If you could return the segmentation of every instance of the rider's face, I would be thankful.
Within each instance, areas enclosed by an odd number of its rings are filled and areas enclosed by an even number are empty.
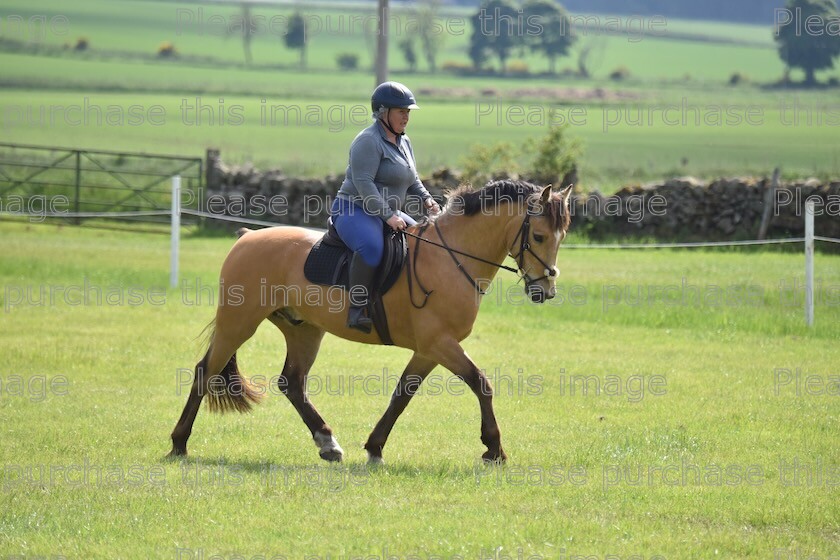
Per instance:
[[[388,123],[397,134],[404,133],[409,120],[410,109],[402,108],[393,108],[388,111]]]

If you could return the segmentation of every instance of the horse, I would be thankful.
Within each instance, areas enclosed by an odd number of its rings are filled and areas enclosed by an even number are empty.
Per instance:
[[[503,463],[507,458],[492,404],[493,389],[490,382],[460,345],[471,334],[485,287],[490,285],[499,267],[518,270],[499,264],[509,255],[516,263],[528,297],[537,304],[555,297],[557,253],[570,225],[569,199],[572,186],[558,192],[523,181],[491,181],[478,191],[465,184],[451,192],[441,213],[407,230],[408,260],[397,281],[382,298],[393,344],[413,351],[385,411],[365,442],[369,465],[383,464],[383,449],[393,427],[426,376],[438,365],[444,366],[467,385],[478,399],[481,419],[480,438],[488,450],[481,455],[485,462]],[[317,231],[297,227],[275,227],[244,232],[232,247],[221,268],[219,300],[214,321],[209,324],[209,347],[195,368],[192,386],[184,409],[172,433],[171,457],[187,455],[187,443],[203,397],[207,396],[210,412],[248,412],[264,395],[238,369],[235,353],[265,319],[274,324],[285,336],[287,353],[278,384],[309,430],[323,460],[337,462],[345,455],[331,428],[306,395],[306,379],[326,332],[360,343],[383,344],[375,328],[370,334],[346,327],[345,321],[348,299],[344,290],[343,312],[337,312],[334,294],[327,305],[327,287],[308,283],[303,271],[308,252],[321,236]]]

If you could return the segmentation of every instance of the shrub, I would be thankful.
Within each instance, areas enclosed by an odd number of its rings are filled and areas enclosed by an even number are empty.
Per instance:
[[[461,181],[480,186],[493,179],[515,176],[518,172],[517,153],[519,149],[506,142],[498,142],[489,146],[477,144],[472,145],[469,151],[461,160],[463,168]]]
[[[729,85],[736,86],[743,83],[747,83],[749,80],[746,75],[745,75],[740,72],[734,72],[730,77],[728,81]]]
[[[832,87],[836,87],[840,84],[840,80],[836,77],[833,76],[828,79],[828,85]]]
[[[357,54],[351,53],[340,53],[336,58],[337,63],[340,69],[345,70],[354,70],[358,68],[358,62],[359,58]]]
[[[74,50],[79,52],[86,51],[89,47],[89,41],[86,37],[81,37],[77,39],[74,48],[73,46]]]
[[[508,63],[507,68],[507,72],[512,75],[521,76],[527,76],[529,73],[529,68],[527,63],[519,60],[515,60]]]
[[[609,78],[614,81],[622,81],[628,79],[630,76],[630,71],[625,66],[621,66],[612,71],[609,75]]]
[[[577,167],[577,159],[583,150],[578,139],[569,140],[565,135],[569,125],[558,126],[550,125],[547,134],[540,138],[526,143],[526,149],[534,154],[534,158],[530,166],[532,174],[535,180],[543,184],[552,184],[557,185],[559,181]],[[554,113],[549,112],[549,122],[554,122]]]
[[[568,126],[550,125],[546,135],[539,138],[530,139],[521,146],[515,146],[506,142],[500,142],[489,146],[473,145],[462,161],[462,179],[474,185],[482,185],[489,180],[508,177],[515,178],[521,174],[525,175],[539,183],[559,185],[562,178],[569,175],[577,166],[577,160],[582,152],[580,142],[576,139],[569,140],[565,135]],[[549,113],[549,122],[554,122],[554,113]]]
[[[473,68],[470,64],[458,61],[446,61],[441,65],[441,69],[446,72],[458,75],[468,75],[473,72]]]
[[[158,48],[157,56],[161,58],[171,58],[176,56],[177,52],[174,44],[169,41],[164,41]]]

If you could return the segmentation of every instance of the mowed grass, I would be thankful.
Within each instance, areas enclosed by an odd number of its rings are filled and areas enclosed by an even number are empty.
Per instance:
[[[559,257],[561,294],[576,293],[573,301],[526,305],[509,276],[499,276],[464,347],[496,384],[495,405],[510,463],[505,467],[480,467],[479,416],[475,398],[458,382],[441,391],[450,374],[437,368],[395,427],[385,451],[387,468],[368,473],[361,445],[387,405],[390,387],[410,354],[406,350],[355,345],[328,335],[314,370],[313,398],[347,452],[344,465],[323,465],[299,417],[284,397],[275,394],[249,415],[212,416],[201,410],[185,461],[165,462],[170,433],[187,397],[183,377],[204,351],[196,337],[214,312],[211,300],[219,268],[233,239],[183,238],[182,279],[204,292],[199,303],[192,290],[167,290],[168,238],[160,236],[6,222],[0,228],[5,243],[0,262],[3,291],[0,348],[4,357],[0,406],[3,445],[0,451],[0,550],[5,555],[87,557],[337,557],[567,557],[768,558],[783,554],[828,558],[840,547],[837,406],[839,257],[817,255],[817,280],[823,282],[815,329],[804,328],[800,303],[781,294],[780,286],[802,279],[802,257],[775,251],[603,251],[563,248]],[[284,361],[284,341],[274,327],[265,325],[238,355],[248,375],[277,376]],[[671,286],[694,286],[701,295],[724,290],[728,298],[660,299],[655,292]],[[72,285],[113,299],[76,306]],[[584,394],[571,376],[594,376],[600,384]],[[38,380],[67,382],[41,392]],[[15,376],[28,384],[15,394]]]

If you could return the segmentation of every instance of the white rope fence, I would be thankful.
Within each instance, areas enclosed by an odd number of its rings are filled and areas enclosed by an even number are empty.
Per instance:
[[[2,211],[0,216],[9,217],[23,217],[52,218],[89,218],[93,219],[98,218],[135,217],[160,216],[169,216],[173,213],[170,211],[142,211],[120,212],[42,212],[34,213],[12,212]]]
[[[792,238],[772,240],[751,240],[720,242],[702,242],[668,243],[632,244],[571,244],[562,246],[565,249],[651,249],[674,248],[695,248],[712,247],[735,246],[766,245],[775,244],[798,243],[805,241],[804,237]]]
[[[814,224],[815,206],[814,201],[809,199],[805,205],[805,237],[768,240],[750,240],[713,242],[610,244],[576,244],[564,245],[562,249],[608,249],[612,250],[643,249],[710,248],[716,247],[772,245],[798,243],[805,243],[805,315],[806,323],[810,328],[814,322],[814,242],[840,243],[840,238],[832,238],[814,235]],[[172,210],[121,212],[54,212],[33,214],[1,211],[0,216],[20,217],[35,216],[39,218],[103,218],[165,216],[171,216],[170,283],[171,287],[177,287],[179,276],[179,265],[181,216],[185,215],[244,224],[271,227],[285,227],[274,222],[235,217],[180,208],[181,177],[176,175],[172,179]],[[320,228],[306,228],[316,231],[325,231]]]

